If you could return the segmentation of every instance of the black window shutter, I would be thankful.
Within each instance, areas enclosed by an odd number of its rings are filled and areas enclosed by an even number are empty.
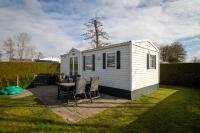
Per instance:
[[[149,69],[149,54],[147,52],[147,69]]]
[[[121,60],[120,57],[121,59],[120,51],[117,51],[117,69],[120,69],[120,64]]]
[[[103,69],[106,69],[106,53],[103,53]]]
[[[92,58],[92,70],[95,71],[95,55],[93,53]]]
[[[156,68],[156,55],[154,56],[155,60],[155,70]]]
[[[83,56],[83,71],[85,71],[85,56]]]

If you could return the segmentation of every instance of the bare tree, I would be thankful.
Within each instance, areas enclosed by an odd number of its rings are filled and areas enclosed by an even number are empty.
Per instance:
[[[24,54],[24,58],[29,59],[30,58],[31,48],[32,47],[25,47],[25,48],[24,52],[25,50]]]
[[[103,31],[103,25],[100,21],[98,17],[96,17],[91,19],[84,25],[88,28],[87,29],[86,33],[82,34],[83,37],[84,35],[84,40],[91,40],[90,42],[92,45],[93,46],[96,48],[102,47],[103,46],[108,44],[106,43],[105,43],[101,40],[104,39],[108,40],[110,38],[108,34],[107,33]]]
[[[24,57],[25,52],[26,48],[29,43],[31,39],[31,37],[28,33],[22,32],[23,33],[19,33],[16,37],[17,45],[17,53],[20,60],[22,60]]]
[[[3,48],[5,52],[6,55],[7,53],[9,60],[12,60],[14,58],[14,54],[15,48],[14,50],[15,44],[15,43],[12,39],[10,36],[6,41],[5,40],[3,44]]]
[[[32,46],[30,49],[30,53],[31,59],[35,58],[37,54],[37,52],[36,47]]]
[[[196,63],[200,63],[200,58],[194,57],[192,62]]]
[[[27,46],[25,50],[25,57],[28,59],[32,59],[37,56],[36,47],[34,46]]]
[[[43,53],[42,52],[38,52],[37,59],[40,59],[44,57]]]
[[[182,44],[178,42],[174,42],[170,45],[167,45],[160,47],[160,57],[163,62],[182,62],[184,61],[186,56],[186,52]]]

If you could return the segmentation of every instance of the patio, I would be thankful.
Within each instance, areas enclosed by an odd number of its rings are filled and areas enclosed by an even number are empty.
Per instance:
[[[74,102],[73,101],[68,104],[67,104],[65,99],[59,100],[57,98],[57,86],[38,86],[38,87],[30,89],[29,90],[33,95],[39,98],[42,103],[46,105],[54,112],[60,116],[66,121],[74,123],[79,121],[90,117],[108,108],[113,108],[121,104],[126,103],[131,101],[129,100],[120,98],[107,95],[103,94],[101,94],[101,98],[93,100],[93,104],[92,102],[91,104],[89,99],[78,100],[78,106],[74,106]],[[31,94],[29,93],[28,93],[26,94]]]

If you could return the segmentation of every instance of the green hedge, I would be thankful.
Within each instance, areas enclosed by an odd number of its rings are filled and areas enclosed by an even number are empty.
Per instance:
[[[16,80],[17,74],[19,77],[19,85],[24,88],[26,88],[30,85],[33,80],[33,75],[36,74],[45,74],[56,75],[59,73],[60,65],[57,63],[38,62],[37,62],[0,62],[0,86],[5,87],[5,86],[16,85]]]
[[[176,64],[161,64],[160,67],[160,82],[161,84],[178,85],[187,86],[196,87],[200,87],[200,63],[180,63]]]

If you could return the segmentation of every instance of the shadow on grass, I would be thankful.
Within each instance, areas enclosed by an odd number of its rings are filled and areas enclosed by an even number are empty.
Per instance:
[[[173,89],[177,90],[177,91],[163,100],[161,101],[153,107],[149,109],[145,112],[140,115],[135,121],[133,121],[127,125],[123,126],[119,128],[119,131],[128,132],[160,132],[164,133],[179,132],[183,133],[190,132],[200,132],[200,127],[199,123],[200,119],[200,90],[183,87],[161,86],[163,88],[169,89]]]
[[[125,133],[132,132],[130,133],[137,132],[167,132],[165,133],[178,132],[184,133],[187,132],[200,132],[200,127],[199,123],[200,119],[200,90],[196,89],[189,88],[183,87],[161,86],[166,92],[164,93],[157,93],[161,96],[156,96],[153,94],[143,96],[138,100],[129,105],[123,106],[118,106],[121,108],[114,109],[112,113],[108,113],[112,110],[108,110],[103,113],[96,116],[83,121],[77,125],[83,128],[87,125],[87,129],[93,129],[97,128],[101,131],[120,132],[127,132]],[[166,94],[167,91],[168,91],[172,91],[170,93]],[[105,126],[98,126],[100,125],[107,125]],[[75,123],[74,126],[77,126]]]

